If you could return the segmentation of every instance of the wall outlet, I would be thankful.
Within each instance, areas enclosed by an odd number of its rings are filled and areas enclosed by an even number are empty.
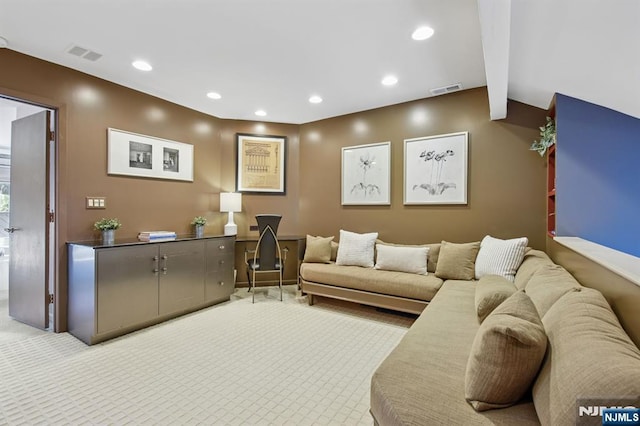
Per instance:
[[[105,209],[106,207],[106,197],[86,197],[86,209]]]

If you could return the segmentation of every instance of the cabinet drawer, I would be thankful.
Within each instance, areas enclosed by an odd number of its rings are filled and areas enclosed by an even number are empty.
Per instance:
[[[234,251],[235,237],[222,237],[220,238],[211,239],[206,241],[206,249],[207,257],[212,256],[217,256],[229,254],[233,255]]]

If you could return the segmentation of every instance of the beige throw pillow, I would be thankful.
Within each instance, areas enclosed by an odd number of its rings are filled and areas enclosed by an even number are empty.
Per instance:
[[[376,259],[375,269],[403,272],[423,275],[427,275],[427,258],[429,250],[427,247],[394,246],[381,244],[376,244],[377,260]]]
[[[480,243],[476,242],[459,244],[442,241],[435,272],[436,276],[442,279],[473,280],[475,276],[475,260],[480,247]]]
[[[482,323],[489,314],[497,307],[517,291],[516,286],[507,279],[501,276],[495,275],[485,275],[477,282],[475,293],[475,306],[479,322]]]
[[[601,404],[609,406],[640,406],[640,352],[622,328],[618,319],[601,293],[594,289],[583,287],[575,291],[568,292],[552,305],[542,320],[549,340],[549,349],[545,361],[532,390],[533,401],[542,424],[561,425],[585,424],[578,415],[578,405],[581,398],[600,398]],[[599,425],[601,419],[596,418]]]
[[[465,380],[465,398],[477,412],[510,406],[519,401],[530,387],[538,372],[546,351],[547,340],[542,323],[532,302],[523,291],[518,291],[499,306],[486,318],[479,328],[473,343],[467,365]]]
[[[427,271],[435,273],[441,244],[439,243],[435,243],[415,245],[398,244],[386,242],[379,239],[375,243],[389,246],[400,247],[424,247],[428,248],[427,267]]]
[[[310,263],[329,263],[331,256],[331,243],[334,237],[315,237],[307,234],[306,241],[306,247],[303,262]]]

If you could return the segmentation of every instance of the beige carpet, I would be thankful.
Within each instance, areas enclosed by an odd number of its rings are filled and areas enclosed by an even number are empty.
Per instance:
[[[298,296],[294,286],[287,286],[284,303],[277,300],[277,289],[259,289],[253,305],[245,290],[237,290],[232,301],[97,345],[88,347],[67,333],[58,334],[39,332],[19,340],[0,342],[0,424],[230,424],[349,425],[372,424],[369,410],[369,387],[371,374],[407,331],[414,319],[391,314],[378,312],[372,308],[325,299],[310,307],[306,303],[306,298]]]

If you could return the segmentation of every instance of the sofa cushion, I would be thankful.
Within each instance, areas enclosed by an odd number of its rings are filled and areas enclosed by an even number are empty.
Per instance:
[[[528,242],[527,237],[505,240],[497,239],[488,235],[483,238],[480,244],[480,248],[475,263],[475,277],[478,279],[485,275],[499,275],[508,279],[513,282],[517,271],[523,259]]]
[[[331,258],[331,243],[334,237],[315,237],[307,234],[306,239],[306,247],[303,261],[313,263],[328,263]]]
[[[494,275],[484,275],[477,283],[475,293],[475,307],[479,322],[482,323],[487,316],[498,306],[516,292],[515,286],[508,280],[502,276]]]
[[[465,401],[465,372],[469,354],[478,326],[474,306],[475,287],[465,281],[450,280],[445,282],[433,299],[399,343],[374,373],[371,382],[371,412],[379,425],[540,425],[532,403],[524,401],[507,408],[478,413]]]
[[[442,241],[436,269],[436,276],[443,279],[469,280],[473,280],[475,276],[475,262],[480,246],[479,242],[466,243],[460,244]]]
[[[429,249],[427,259],[427,271],[430,272],[435,273],[437,263],[439,255],[441,244],[439,243],[435,243],[416,245],[411,245],[391,243],[383,241],[379,239],[376,242],[376,244],[381,244],[390,246],[403,247],[425,247]]]
[[[529,295],[537,309],[542,318],[558,299],[568,292],[579,290],[581,286],[570,273],[565,270],[562,266],[554,264],[541,266],[532,277],[525,288],[525,292]]]
[[[537,250],[530,250],[525,253],[524,258],[516,274],[514,283],[517,289],[520,290],[525,288],[531,278],[537,270],[539,268],[544,265],[553,265],[553,263],[545,252]]]
[[[465,397],[475,410],[480,411],[510,406],[519,401],[530,387],[539,369],[547,348],[547,340],[542,323],[532,302],[522,290],[515,293],[491,313],[481,325],[475,337],[468,360],[465,377]]]
[[[344,230],[340,230],[340,239],[336,262],[339,265],[361,266],[370,268],[374,266],[374,248],[378,233],[372,233],[360,234]]]
[[[620,325],[619,321],[600,292],[593,289],[583,287],[578,291],[570,292],[561,297],[541,319],[549,340],[549,348],[541,371],[533,387],[533,400],[542,424],[565,425],[578,425],[578,400],[582,398],[603,398],[602,403],[606,405],[640,406],[640,351],[631,341]],[[593,405],[601,405],[594,401]]]
[[[376,244],[376,260],[375,269],[404,272],[423,275],[427,275],[427,260],[429,248],[425,247],[393,246],[381,244]]]
[[[350,266],[342,266],[334,264],[303,263],[300,270],[301,278],[306,281],[377,293],[426,301],[430,301],[442,285],[442,280],[432,275],[419,275],[400,272],[379,270]]]
[[[339,245],[337,242],[333,241],[332,240],[330,244],[331,246],[331,252],[330,261],[334,261],[335,262],[337,258],[337,256]]]

